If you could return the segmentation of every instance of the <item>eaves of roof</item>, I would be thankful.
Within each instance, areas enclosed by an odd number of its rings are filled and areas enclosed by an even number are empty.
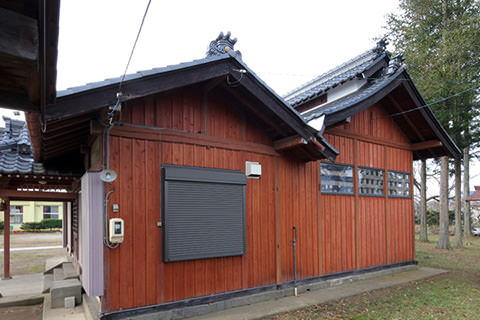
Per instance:
[[[324,115],[326,116],[325,121],[326,127],[331,126],[344,120],[348,117],[358,113],[381,100],[398,86],[402,85],[406,88],[415,104],[413,111],[418,111],[440,141],[447,154],[452,157],[458,156],[461,152],[460,150],[445,130],[426,103],[413,82],[406,70],[406,66],[402,65],[394,74],[382,77],[369,82],[357,91],[340,99],[324,105],[311,111],[308,111],[302,114],[307,123],[312,120]]]
[[[303,118],[308,122],[324,114],[327,116],[325,125],[327,126],[331,125],[345,118],[358,112],[359,107],[352,109],[353,106],[357,106],[363,102],[362,106],[368,107],[383,98],[390,90],[381,94],[383,89],[385,88],[398,78],[406,69],[403,65],[395,74],[389,77],[383,77],[369,82],[357,91],[342,98],[314,109],[314,110],[306,112],[302,114]],[[341,112],[341,119],[332,116]],[[341,111],[348,112],[345,115]]]
[[[236,82],[264,104],[263,105],[281,119],[292,132],[285,132],[287,136],[295,133],[308,141],[307,148],[314,154],[321,154],[330,159],[334,159],[338,152],[327,143],[320,142],[320,146],[314,143],[323,140],[316,141],[317,131],[306,124],[301,115],[276,93],[262,80],[234,53],[228,53],[216,56],[212,56],[186,63],[139,72],[126,76],[122,86],[122,95],[120,101],[126,101],[191,85],[221,77],[228,77]],[[48,107],[47,120],[51,121],[69,118],[92,112],[115,104],[121,78],[119,77],[72,88],[58,92],[56,104]]]

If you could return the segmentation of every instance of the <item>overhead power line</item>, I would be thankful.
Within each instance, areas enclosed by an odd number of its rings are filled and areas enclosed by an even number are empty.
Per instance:
[[[120,82],[116,98],[117,98],[116,104],[112,110],[109,114],[109,118],[110,123],[112,122],[114,113],[117,109],[120,104],[120,99],[122,95],[121,90],[124,81],[128,70],[129,65],[133,56],[136,46],[143,27],[144,22],[148,12],[151,2],[151,0],[149,0],[138,31],[136,38],[134,43],[127,63],[122,77]]]
[[[118,91],[120,92],[124,80],[130,63],[138,41],[140,35],[143,27],[144,22],[148,12],[151,2],[151,0],[149,0],[144,14],[138,31],[135,41],[133,46],[123,75],[120,82]]]
[[[480,87],[480,85],[477,85],[457,93],[441,99],[424,105],[416,108],[411,109],[401,112],[390,115],[390,117],[392,117],[404,114],[418,110],[424,108],[428,107],[435,104],[443,102],[450,99],[468,92]]]

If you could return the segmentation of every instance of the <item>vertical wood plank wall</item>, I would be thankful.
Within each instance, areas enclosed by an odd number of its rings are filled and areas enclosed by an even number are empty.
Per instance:
[[[389,219],[387,224],[385,198],[359,198],[358,208],[353,196],[320,195],[319,162],[305,162],[276,154],[271,140],[263,131],[213,93],[207,95],[197,88],[172,94],[158,96],[128,104],[122,113],[122,122],[187,131],[203,137],[225,138],[225,147],[215,147],[192,143],[180,143],[164,140],[161,133],[141,137],[118,134],[113,130],[110,140],[110,167],[119,174],[108,203],[119,203],[120,213],[113,213],[109,207],[109,217],[122,217],[125,222],[125,241],[115,250],[104,249],[108,260],[105,284],[104,311],[112,311],[273,284],[293,279],[293,225],[298,229],[297,256],[297,278],[304,278],[370,266],[413,259],[413,208],[411,199],[395,199],[388,202]],[[245,161],[257,161],[263,166],[261,179],[248,179],[246,189],[247,254],[241,256],[162,263],[162,233],[156,222],[161,221],[161,189],[160,164],[169,164],[240,170],[245,170]],[[394,170],[411,171],[411,152],[385,147],[353,138],[327,134],[326,139],[340,151],[338,162],[361,165]],[[404,139],[386,119],[381,120],[372,128],[368,125],[380,110],[373,107],[355,116],[344,130],[362,135],[387,137],[388,133],[392,139]],[[269,152],[237,149],[227,141],[240,141],[247,142]],[[354,156],[355,142],[360,154]]]
[[[358,206],[355,208],[355,196],[321,195],[322,235],[324,239],[323,268],[323,273],[329,273],[345,271],[378,265],[414,260],[414,233],[413,198],[403,198],[358,196]],[[379,107],[375,105],[351,117],[350,123],[334,128],[332,135],[327,128],[325,138],[341,153],[336,162],[358,166],[377,168],[385,170],[384,175],[389,170],[412,172],[412,152],[392,145],[408,145],[408,140],[387,114]],[[358,150],[356,156],[353,150]]]
[[[117,310],[154,304],[266,285],[275,284],[276,270],[275,225],[275,156],[253,152],[238,151],[231,147],[219,148],[189,144],[162,142],[157,139],[142,139],[116,136],[112,134],[110,139],[111,149],[110,167],[118,173],[118,178],[113,184],[113,191],[109,203],[120,203],[120,213],[109,212],[110,217],[118,216],[125,220],[125,241],[116,249],[107,251],[110,262],[108,286],[108,310]],[[256,161],[262,164],[262,179],[248,179],[246,190],[247,218],[247,254],[242,256],[163,263],[161,228],[157,227],[157,222],[161,220],[161,189],[160,164],[169,164],[238,170],[245,170],[245,161]],[[272,142],[259,128],[255,127],[221,100],[209,95],[208,110],[204,110],[202,91],[193,91],[166,97],[159,97],[129,106],[122,116],[122,122],[188,131],[228,139],[252,142],[271,148]]]

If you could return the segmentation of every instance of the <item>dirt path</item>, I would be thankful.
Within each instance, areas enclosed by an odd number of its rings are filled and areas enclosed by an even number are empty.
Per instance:
[[[58,249],[46,249],[22,251],[12,251],[10,254],[10,275],[16,275],[44,272],[45,263],[46,259],[56,256],[64,255],[67,249],[62,248]],[[53,232],[51,233],[19,233],[11,234],[11,248],[20,248],[54,246],[62,245],[62,232]],[[3,252],[0,252],[0,273],[3,277]],[[3,233],[0,237],[0,248],[3,248]]]
[[[0,308],[0,319],[5,320],[18,320],[22,319],[35,320],[42,320],[42,313],[43,307],[40,303],[40,305],[26,306],[10,307]]]
[[[30,247],[55,246],[62,245],[62,232],[36,232],[34,233],[14,233],[10,234],[10,248]],[[0,248],[3,248],[4,235],[2,233],[0,236]]]

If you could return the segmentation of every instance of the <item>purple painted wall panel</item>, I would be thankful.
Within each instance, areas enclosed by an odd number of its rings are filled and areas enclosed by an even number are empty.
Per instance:
[[[80,263],[82,267],[82,273],[81,278],[82,284],[88,296],[103,296],[104,292],[103,265],[103,182],[100,180],[98,172],[86,172],[82,178],[81,183],[81,226]]]

